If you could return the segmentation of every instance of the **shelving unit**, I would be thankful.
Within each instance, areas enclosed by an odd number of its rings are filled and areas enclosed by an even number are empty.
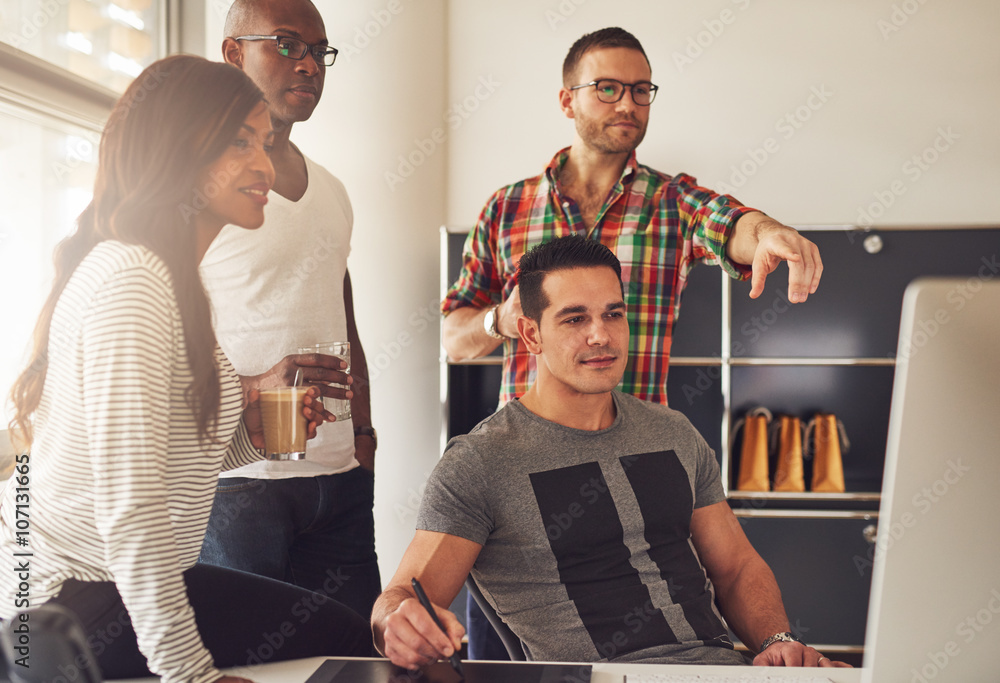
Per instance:
[[[777,575],[792,625],[810,643],[857,663],[863,643],[903,291],[910,281],[922,275],[969,275],[969,291],[956,291],[956,303],[973,294],[977,282],[999,276],[1000,227],[963,227],[959,228],[882,228],[870,233],[838,228],[800,228],[819,247],[825,267],[819,290],[804,304],[787,304],[787,269],[783,266],[769,276],[761,298],[750,300],[748,283],[733,282],[718,268],[698,267],[692,271],[674,332],[668,381],[668,403],[688,417],[716,452],[728,498],[748,537]],[[843,454],[846,489],[844,493],[741,492],[734,489],[740,440],[731,441],[731,426],[756,405],[767,407],[772,413],[797,415],[805,421],[817,412],[835,413],[844,423],[852,448]],[[445,421],[443,438],[466,432],[494,409],[500,383],[500,352],[468,363],[452,363],[442,354],[442,380]],[[449,286],[458,275],[465,233],[442,230],[442,288]]]

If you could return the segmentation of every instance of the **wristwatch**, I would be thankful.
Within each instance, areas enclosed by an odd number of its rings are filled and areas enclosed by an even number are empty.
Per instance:
[[[354,429],[354,434],[356,438],[359,436],[367,436],[372,439],[375,451],[377,450],[378,444],[377,432],[372,426],[361,426]]]
[[[501,340],[505,339],[504,335],[500,334],[497,327],[498,321],[497,310],[500,304],[497,304],[490,308],[486,313],[483,323],[485,332],[493,338]]]
[[[803,642],[790,632],[781,632],[773,635],[764,640],[761,644],[758,652],[762,652],[771,645],[776,642]]]

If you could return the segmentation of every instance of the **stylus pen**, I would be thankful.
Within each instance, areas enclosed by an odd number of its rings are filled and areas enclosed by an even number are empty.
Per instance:
[[[447,635],[446,629],[438,617],[432,605],[419,582],[416,578],[412,578],[411,583],[418,599],[421,604],[427,611],[437,626]],[[464,673],[457,652],[449,656],[449,660],[454,669],[464,678]]]

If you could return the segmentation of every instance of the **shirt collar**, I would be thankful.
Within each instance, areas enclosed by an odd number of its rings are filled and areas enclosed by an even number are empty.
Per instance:
[[[569,156],[570,146],[558,151],[545,169],[545,174],[549,182],[553,188],[558,187],[557,180],[561,171]],[[635,178],[638,168],[635,149],[630,154],[619,180],[620,185],[631,181]]]

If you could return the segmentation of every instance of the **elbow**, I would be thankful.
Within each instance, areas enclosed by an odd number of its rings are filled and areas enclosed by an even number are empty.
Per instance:
[[[449,359],[457,362],[469,360],[475,357],[470,351],[466,345],[462,343],[460,331],[455,329],[454,324],[449,324],[449,318],[445,318],[442,328],[442,345]]]

